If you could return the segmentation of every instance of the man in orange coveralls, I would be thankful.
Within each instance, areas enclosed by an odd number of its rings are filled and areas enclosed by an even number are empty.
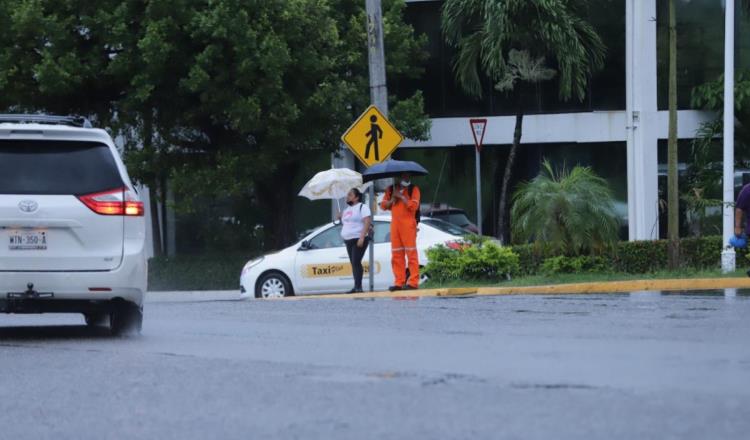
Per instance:
[[[417,217],[420,206],[420,189],[411,183],[409,173],[403,173],[399,184],[389,187],[380,205],[383,210],[391,210],[392,214],[391,227],[392,269],[395,279],[395,284],[388,289],[394,291],[406,289],[419,289],[419,269],[418,254],[416,245],[417,233]],[[406,276],[406,261],[408,257],[409,280]]]

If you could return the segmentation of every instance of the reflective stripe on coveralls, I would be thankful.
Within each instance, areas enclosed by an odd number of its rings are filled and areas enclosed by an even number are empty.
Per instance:
[[[403,286],[407,284],[406,273],[407,261],[408,259],[409,276],[408,285],[416,288],[419,284],[419,264],[416,244],[417,230],[417,224],[415,216],[420,204],[421,194],[417,186],[413,186],[410,198],[408,188],[399,186],[399,191],[407,198],[407,204],[397,199],[389,209],[385,206],[391,199],[393,187],[388,188],[380,207],[384,210],[390,209],[392,213],[391,228],[392,268],[395,280],[395,286]]]

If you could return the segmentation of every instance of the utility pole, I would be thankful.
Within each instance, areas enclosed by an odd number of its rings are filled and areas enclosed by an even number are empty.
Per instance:
[[[734,40],[735,6],[734,0],[726,0],[725,4],[724,93],[723,133],[723,246],[721,260],[723,273],[733,272],[736,268],[736,257],[734,249],[728,246],[728,242],[734,234],[734,114],[734,53],[735,47]]]
[[[667,211],[668,219],[668,266],[670,270],[676,270],[680,264],[679,257],[679,203],[678,182],[677,105],[677,74],[676,15],[675,0],[669,0],[669,82],[668,86],[669,114],[668,157],[668,207]]]
[[[384,43],[381,0],[366,0],[368,60],[371,104],[375,105],[384,116],[388,117],[388,109]],[[375,271],[374,250],[375,242],[369,245],[369,277],[370,291],[374,291],[374,277]],[[374,183],[369,190],[370,203],[373,214],[377,212]]]

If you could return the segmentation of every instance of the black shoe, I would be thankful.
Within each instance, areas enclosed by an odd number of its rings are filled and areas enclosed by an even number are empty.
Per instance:
[[[398,291],[399,291],[403,290],[403,287],[393,285],[395,286],[390,286],[388,290],[391,292]]]
[[[419,288],[417,285],[416,287],[414,286],[408,285],[403,288],[405,290],[418,290]]]
[[[358,289],[354,288],[352,289],[345,293],[349,294],[352,294],[361,292],[361,289]]]
[[[362,293],[364,292],[362,288],[357,288],[354,293]]]
[[[748,270],[747,273],[748,277],[750,277],[750,270]]]

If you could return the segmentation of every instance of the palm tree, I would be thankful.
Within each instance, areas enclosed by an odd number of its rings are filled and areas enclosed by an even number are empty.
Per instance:
[[[457,81],[467,93],[478,98],[482,96],[482,74],[500,90],[513,93],[516,106],[516,123],[511,150],[506,164],[501,191],[498,216],[498,236],[504,238],[507,234],[505,219],[507,196],[516,154],[521,141],[524,110],[522,105],[525,95],[531,91],[531,85],[552,78],[555,70],[542,64],[548,59],[557,72],[560,99],[567,100],[574,96],[583,101],[589,79],[594,72],[603,66],[605,47],[595,30],[584,18],[587,0],[559,0],[554,2],[535,0],[445,0],[442,11],[442,26],[446,42],[457,49],[454,69]]]
[[[511,211],[513,238],[515,242],[539,241],[557,250],[570,254],[578,254],[591,251],[600,252],[618,240],[619,221],[614,206],[612,193],[606,181],[597,175],[588,167],[575,166],[571,171],[563,170],[555,172],[549,162],[545,160],[540,174],[530,182],[522,183],[514,195],[513,206]]]

